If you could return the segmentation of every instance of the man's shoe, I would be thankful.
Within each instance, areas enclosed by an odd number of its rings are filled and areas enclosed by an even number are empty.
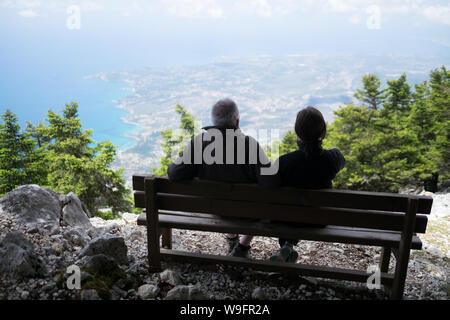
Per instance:
[[[286,245],[283,246],[283,247],[278,250],[275,254],[270,257],[270,261],[285,262],[296,262],[296,261],[298,257],[298,253],[294,250],[292,246]]]
[[[234,248],[229,255],[235,257],[248,258],[250,250],[250,246],[246,247],[238,243]]]
[[[239,235],[238,235],[234,238],[230,238],[227,236],[226,235],[226,239],[228,246],[228,254],[230,254],[239,242]]]

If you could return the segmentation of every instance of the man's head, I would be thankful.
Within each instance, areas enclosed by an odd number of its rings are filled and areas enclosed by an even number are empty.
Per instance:
[[[237,106],[235,102],[230,99],[226,98],[218,101],[212,108],[212,120],[214,125],[218,127],[229,128],[239,128],[239,111]]]

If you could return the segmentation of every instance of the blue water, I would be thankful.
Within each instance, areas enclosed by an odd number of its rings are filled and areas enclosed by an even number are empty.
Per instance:
[[[118,82],[108,82],[98,79],[87,79],[78,74],[73,76],[69,73],[64,77],[40,75],[38,80],[31,77],[14,77],[10,74],[8,80],[3,82],[0,103],[0,112],[3,113],[8,107],[18,116],[20,125],[24,128],[27,120],[35,124],[46,119],[46,113],[50,109],[60,114],[65,105],[76,101],[79,105],[79,115],[84,129],[93,129],[92,138],[97,141],[109,140],[120,148],[129,146],[132,141],[124,136],[125,133],[135,130],[135,126],[127,124],[121,120],[126,116],[126,111],[118,108],[118,100],[131,93],[126,84]]]
[[[66,103],[77,100],[83,127],[94,129],[93,138],[98,141],[110,140],[122,149],[132,142],[123,134],[138,129],[123,122],[125,111],[118,109],[115,101],[130,93],[124,83],[105,82],[101,80],[85,80],[86,76],[104,72],[110,72],[146,66],[155,67],[201,64],[207,63],[220,56],[232,56],[249,57],[265,54],[280,55],[305,52],[328,53],[439,53],[448,54],[448,46],[425,40],[431,33],[438,39],[448,39],[449,28],[426,24],[414,27],[411,18],[391,19],[377,32],[343,22],[343,16],[325,16],[311,15],[282,17],[270,19],[242,16],[214,20],[181,18],[146,14],[124,17],[119,10],[108,10],[82,13],[82,29],[75,31],[66,28],[67,14],[51,12],[33,19],[20,18],[15,9],[1,9],[0,14],[0,113],[9,108],[17,114],[23,126],[26,120],[36,123],[45,119],[48,108],[60,113]]]

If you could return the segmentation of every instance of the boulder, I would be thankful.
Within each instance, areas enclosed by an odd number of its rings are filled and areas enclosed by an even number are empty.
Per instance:
[[[11,217],[18,221],[27,225],[27,229],[32,233],[36,233],[42,231],[45,233],[56,234],[61,223],[68,226],[88,228],[92,227],[89,218],[82,208],[81,202],[77,196],[72,192],[67,195],[60,194],[46,188],[43,188],[37,185],[23,185],[10,192],[0,199],[0,213]]]
[[[130,274],[128,274],[123,278],[119,279],[115,284],[117,287],[123,290],[128,291],[136,287],[138,283],[137,284],[137,280],[134,275]]]
[[[181,284],[181,278],[180,274],[174,271],[167,269],[162,272],[161,272],[159,276],[161,281],[168,283],[173,286],[177,286],[177,285]]]
[[[92,225],[87,214],[83,211],[81,202],[77,196],[72,192],[68,193],[70,194],[64,195],[60,195],[60,199],[64,204],[62,211],[62,215],[61,219],[63,223],[67,224],[68,226],[88,228],[92,227]]]
[[[122,219],[128,224],[134,224],[134,226],[137,222],[138,215],[131,213],[123,213],[122,215]]]
[[[0,241],[0,246],[3,246],[9,243],[15,244],[16,245],[25,250],[32,250],[35,248],[35,244],[34,244],[24,237],[24,236],[21,232],[17,231],[13,231],[5,235],[1,242]]]
[[[96,290],[92,289],[87,289],[89,290],[83,290],[81,293],[80,299],[83,300],[101,300],[101,298],[99,296],[99,295]]]
[[[179,285],[177,286],[176,286],[168,292],[165,298],[165,300],[205,300],[209,298],[201,291],[201,290],[198,286],[188,285],[190,286],[183,285]]]
[[[105,228],[105,232],[113,234],[117,233],[121,231],[121,226],[117,223],[109,223]]]
[[[89,244],[80,251],[79,257],[81,258],[85,256],[91,256],[99,254],[103,254],[112,258],[119,264],[128,264],[127,253],[127,247],[123,238],[115,235],[110,234],[106,234],[91,240]]]
[[[87,230],[88,235],[92,238],[96,238],[106,233],[106,229],[103,227],[97,227],[93,226]]]
[[[261,287],[257,287],[253,290],[252,295],[251,295],[253,300],[263,300],[267,299],[266,295],[264,291]]]
[[[71,242],[73,244],[77,246],[85,247],[89,242],[91,239],[85,229],[84,229],[80,227],[76,227],[69,230],[64,233],[64,238]]]
[[[30,277],[43,276],[48,272],[42,260],[34,251],[35,245],[30,242],[19,232],[13,232],[6,235],[0,243],[0,273],[14,278],[25,278]]]
[[[59,200],[57,193],[49,189],[43,188],[37,185],[24,185],[8,193],[0,199],[0,210],[4,214],[8,215],[21,222],[32,225],[48,223],[59,225],[62,206]]]
[[[149,284],[144,284],[138,288],[138,296],[143,300],[155,299],[160,291],[160,290],[157,286]]]
[[[92,274],[105,275],[109,275],[119,270],[119,267],[114,259],[103,254],[96,254],[98,255],[86,256],[76,262],[77,265],[84,269],[88,272]]]
[[[170,290],[167,294],[165,298],[165,300],[189,300],[189,295],[190,287],[185,285],[179,285]]]

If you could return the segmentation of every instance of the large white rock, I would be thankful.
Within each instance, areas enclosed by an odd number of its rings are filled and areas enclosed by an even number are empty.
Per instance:
[[[168,283],[173,286],[176,286],[181,284],[181,277],[179,273],[172,270],[167,269],[162,272],[161,272],[159,276],[161,281]]]
[[[208,298],[201,290],[198,286],[188,285],[190,286],[183,285],[180,285],[176,286],[168,292],[165,298],[165,300],[207,300]]]
[[[75,227],[65,232],[63,236],[74,245],[83,247],[87,245],[91,239],[85,229],[81,227]]]
[[[157,286],[149,284],[144,284],[138,288],[138,296],[143,300],[157,299],[156,298],[157,296],[160,291],[160,290]]]
[[[430,218],[435,219],[437,219],[445,217],[449,215],[450,215],[450,193],[437,193],[433,194],[433,203],[432,208],[430,214]]]
[[[68,194],[62,197],[65,199],[63,200],[65,204],[62,210],[62,221],[70,226],[80,226],[86,228],[92,227],[89,218],[82,208],[81,202],[77,196],[72,191]]]
[[[88,228],[92,227],[89,218],[82,208],[81,202],[77,196],[72,192],[67,195],[60,194],[46,188],[43,188],[37,185],[23,185],[10,192],[0,199],[0,213],[13,218],[18,221],[38,230],[37,225],[44,226],[48,229],[51,225],[59,227],[61,223],[70,226]]]
[[[128,224],[136,224],[138,216],[137,214],[129,213],[123,213],[122,215],[122,219]]]
[[[24,185],[8,193],[0,199],[0,211],[4,214],[8,215],[21,222],[28,224],[37,224],[46,223],[59,224],[60,220],[62,206],[59,200],[57,193],[49,189],[43,188],[37,185]]]

